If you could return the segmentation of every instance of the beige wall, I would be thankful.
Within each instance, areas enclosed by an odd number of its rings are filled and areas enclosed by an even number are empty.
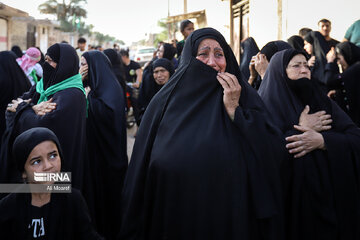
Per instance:
[[[9,22],[8,27],[9,25],[9,36],[8,34],[9,40],[9,44],[8,49],[10,50],[13,45],[18,45],[22,50],[26,50],[27,44],[27,22],[22,20],[10,19]]]
[[[198,11],[205,10],[206,14],[207,26],[217,29],[218,31],[222,33],[227,41],[230,42],[230,12],[229,1],[211,0],[187,0],[187,13]],[[170,15],[175,15],[182,14],[184,9],[183,8],[183,0],[175,0],[170,2]],[[182,37],[179,38],[177,34],[178,40],[182,40]]]

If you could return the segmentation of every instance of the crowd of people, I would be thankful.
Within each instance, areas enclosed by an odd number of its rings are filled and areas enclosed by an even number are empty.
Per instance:
[[[240,65],[222,34],[213,28],[194,29],[194,23],[185,19],[179,26],[185,40],[171,43],[160,42],[152,60],[143,67],[129,58],[129,50],[116,48],[85,50],[86,40],[80,37],[77,50],[67,43],[57,43],[49,47],[44,56],[38,48],[31,47],[24,53],[15,45],[11,51],[0,52],[0,183],[5,184],[52,185],[56,183],[52,178],[38,183],[35,173],[50,173],[71,172],[72,193],[38,192],[32,189],[29,193],[13,192],[0,192],[0,239],[180,239],[309,240],[360,240],[360,55],[359,20],[352,25],[341,42],[330,37],[331,21],[321,18],[318,31],[304,28],[286,41],[276,40],[269,42],[260,49],[252,36],[242,41]],[[131,159],[127,156],[127,115],[133,111],[138,129]]]

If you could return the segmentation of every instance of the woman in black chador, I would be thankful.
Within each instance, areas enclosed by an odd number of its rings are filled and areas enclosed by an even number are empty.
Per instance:
[[[82,69],[85,64],[88,70],[82,75],[85,79],[84,83],[87,85],[89,90],[88,97],[89,106],[88,111],[88,117],[86,122],[88,153],[88,159],[90,166],[94,188],[93,188],[95,208],[95,218],[97,227],[99,232],[109,239],[114,239],[118,230],[119,223],[120,199],[121,191],[128,163],[126,141],[125,106],[124,93],[121,87],[111,69],[111,64],[105,54],[99,51],[90,51],[83,54],[81,60]]]
[[[168,59],[164,58],[156,59],[152,64],[152,68],[153,78],[146,78],[142,83],[140,90],[138,99],[140,108],[141,108],[140,119],[142,118],[145,111],[151,100],[158,91],[167,83],[169,79],[175,72],[173,64]]]
[[[256,92],[242,79],[238,64],[232,51],[221,34],[212,28],[205,28],[193,32],[186,41],[182,54],[182,58],[179,68],[169,81],[153,98],[146,111],[138,133],[126,178],[122,198],[122,219],[120,239],[278,239],[282,239],[279,232],[281,228],[278,189],[279,183],[277,179],[277,148],[280,144],[275,132],[270,124],[263,104]]]
[[[283,187],[284,187],[287,239],[298,240],[312,239],[323,240],[354,240],[359,239],[360,224],[359,219],[359,175],[360,153],[360,130],[342,110],[320,90],[316,82],[312,79],[305,53],[292,49],[279,52],[273,56],[259,91],[259,93],[287,142],[286,147],[289,153],[288,158],[282,167]]]
[[[332,48],[327,55],[327,60],[328,62],[325,67],[325,80],[328,87],[336,90],[335,94],[333,98],[339,105],[351,118],[360,128],[360,48],[350,42],[343,42],[336,45],[336,49]],[[336,62],[341,65],[343,71],[340,75]]]
[[[241,50],[242,48],[240,63],[240,70],[242,74],[242,78],[245,79],[249,79],[250,76],[249,65],[252,58],[254,56],[260,51],[254,39],[255,38],[250,37],[241,42]]]
[[[0,139],[5,130],[6,125],[5,120],[5,111],[8,105],[12,106],[11,100],[18,98],[25,92],[29,90],[31,86],[30,82],[16,61],[16,56],[13,52],[9,51],[2,51],[0,54]]]
[[[86,120],[86,97],[79,72],[79,59],[74,48],[67,44],[54,44],[47,50],[46,57],[46,61],[43,66],[43,78],[19,99],[13,100],[12,105],[7,108],[7,129],[2,140],[3,144],[7,144],[2,149],[1,155],[2,161],[6,161],[7,174],[15,173],[12,164],[10,150],[15,137],[30,128],[35,127],[46,127],[52,130],[58,137],[64,151],[64,170],[73,173],[72,186],[82,190],[83,185],[84,175],[87,171],[86,164],[84,160]],[[8,179],[13,179],[13,176],[9,176]]]

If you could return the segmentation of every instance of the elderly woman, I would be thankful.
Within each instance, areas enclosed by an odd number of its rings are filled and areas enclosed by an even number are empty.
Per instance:
[[[15,140],[12,151],[17,168],[23,179],[30,187],[30,193],[12,193],[0,201],[0,230],[2,239],[12,239],[16,240],[31,239],[60,239],[64,240],[77,239],[102,239],[93,229],[86,204],[80,192],[73,188],[71,193],[61,193],[53,194],[49,191],[39,192],[34,190],[32,186],[40,184],[51,186],[55,182],[39,182],[34,180],[34,173],[58,173],[62,170],[61,163],[63,156],[59,142],[55,134],[50,130],[46,128],[32,128],[19,135]]]
[[[287,229],[287,239],[297,240],[304,239],[359,239],[359,175],[360,153],[360,130],[342,110],[320,90],[317,84],[312,78],[305,54],[293,49],[289,49],[278,53],[274,55],[269,65],[259,92],[270,112],[273,119],[282,132],[287,142],[286,147],[289,153],[287,161],[284,162],[282,175],[284,180],[285,206]]]
[[[152,64],[152,68],[153,78],[148,78],[144,79],[140,88],[139,97],[139,103],[141,110],[141,118],[154,95],[166,84],[175,71],[172,63],[168,59],[164,58],[156,59]]]
[[[240,78],[241,74],[235,56],[222,35],[212,28],[205,28],[193,32],[186,41],[179,68],[168,83],[154,96],[146,111],[138,133],[123,190],[121,239],[282,239],[278,232],[281,227],[280,216],[277,175],[276,169],[277,137],[270,123],[262,102],[256,91]],[[270,150],[266,145],[275,146]]]
[[[331,89],[336,89],[334,99],[339,105],[351,118],[359,127],[360,125],[360,62],[360,48],[350,42],[344,42],[336,45],[336,49],[332,48],[327,55],[327,63],[325,67],[325,77],[326,85]],[[340,74],[337,63],[341,65],[343,71]]]
[[[126,135],[125,116],[125,104],[124,93],[114,74],[111,70],[111,64],[105,54],[99,51],[88,51],[83,54],[81,58],[81,71],[88,94],[87,98],[89,103],[88,114],[86,122],[86,129],[88,152],[88,160],[92,176],[94,197],[95,213],[95,219],[98,231],[108,239],[112,239],[116,236],[119,219],[118,215],[120,210],[120,199],[121,191],[126,171],[128,165]]]
[[[71,46],[67,44],[54,44],[47,50],[46,61],[43,66],[43,78],[26,93],[18,99],[13,101],[7,108],[7,129],[6,136],[3,140],[3,144],[7,144],[2,149],[2,158],[7,160],[8,172],[11,172],[11,156],[8,152],[15,137],[30,128],[35,127],[46,127],[55,132],[58,137],[64,151],[64,170],[73,172],[73,185],[81,190],[83,186],[84,175],[87,171],[86,164],[84,157],[85,144],[86,98],[79,70],[79,61],[75,49]]]

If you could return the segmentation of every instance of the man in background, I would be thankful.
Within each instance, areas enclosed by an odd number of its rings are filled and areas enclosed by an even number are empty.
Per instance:
[[[330,48],[334,47],[340,42],[330,37],[331,27],[331,22],[327,19],[321,19],[318,23],[319,32],[323,35]]]

